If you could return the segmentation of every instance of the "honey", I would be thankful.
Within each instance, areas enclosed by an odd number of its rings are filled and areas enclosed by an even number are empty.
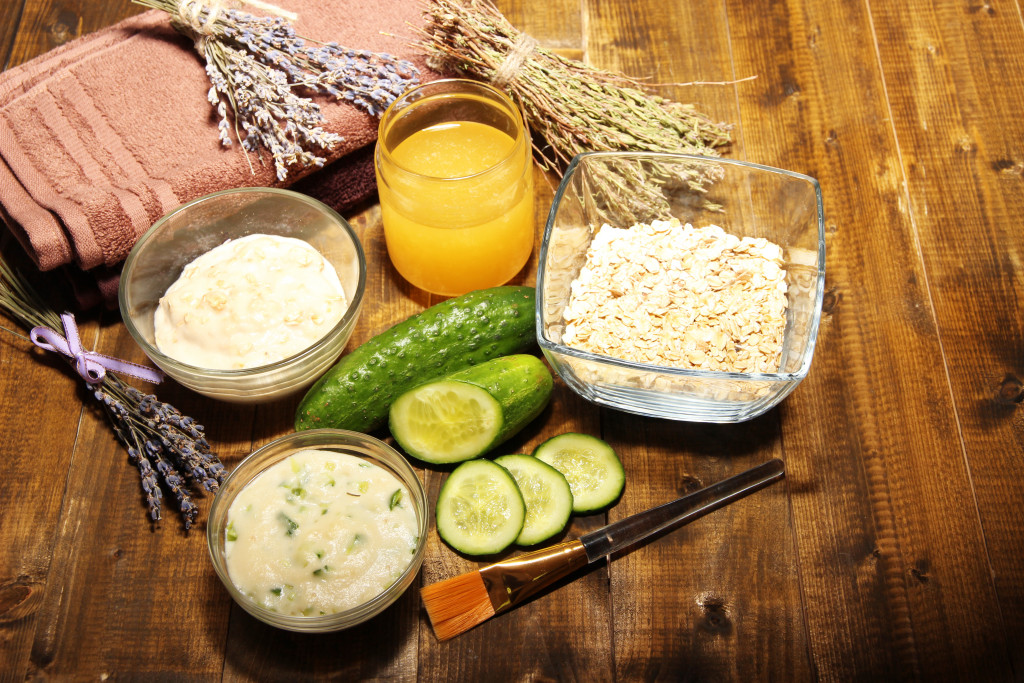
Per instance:
[[[385,236],[390,260],[401,275],[411,283],[430,292],[450,296],[505,283],[515,276],[529,258],[534,243],[533,180],[528,140],[522,118],[507,99],[494,104],[483,94],[472,92],[453,97],[433,96],[417,102],[397,125],[386,113],[377,152],[378,185]],[[409,119],[423,112],[423,125],[410,124]],[[446,112],[480,115],[449,119]],[[403,135],[388,135],[391,126],[401,126]],[[486,87],[472,83],[474,90]]]

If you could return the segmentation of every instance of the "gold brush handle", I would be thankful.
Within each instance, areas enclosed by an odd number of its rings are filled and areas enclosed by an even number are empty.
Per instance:
[[[620,520],[580,538],[590,562],[612,554],[668,527],[687,523],[771,484],[784,477],[784,463],[777,458],[695,492],[676,500]]]
[[[587,553],[579,539],[524,554],[490,565],[479,570],[492,605],[497,613],[505,610],[589,563]]]

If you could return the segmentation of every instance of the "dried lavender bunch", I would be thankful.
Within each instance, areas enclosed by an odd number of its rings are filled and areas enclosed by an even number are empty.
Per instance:
[[[563,170],[576,154],[593,151],[638,151],[681,152],[715,157],[730,140],[729,125],[715,123],[688,104],[677,103],[643,91],[641,83],[623,75],[599,70],[536,46],[536,42],[516,29],[489,0],[428,0],[423,44],[433,68],[500,85],[525,112],[528,124],[535,136],[534,151],[542,168]],[[645,174],[645,182],[624,187],[612,172],[594,180],[605,185],[603,195],[619,198],[609,210],[629,225],[637,220],[668,216],[669,204],[660,187],[665,183],[701,192],[712,179],[696,173],[674,178],[672,172]]]
[[[306,40],[297,36],[290,22],[282,17],[261,17],[222,7],[217,1],[205,6],[197,0],[132,0],[137,4],[169,12],[173,27],[196,41],[196,49],[204,56],[211,87],[207,97],[220,118],[219,132],[222,145],[233,144],[227,108],[232,109],[234,136],[248,153],[264,148],[273,156],[278,181],[286,180],[289,168],[321,167],[326,160],[313,150],[331,150],[343,137],[323,130],[324,118],[318,104],[294,92],[301,88],[349,102],[378,118],[397,96],[418,81],[418,70],[409,62],[384,53],[350,49],[331,43],[306,46]]]
[[[170,493],[182,518],[186,531],[195,521],[199,513],[190,490],[190,484],[215,493],[227,473],[219,459],[211,450],[203,427],[168,404],[159,401],[155,395],[144,394],[108,371],[101,382],[86,386],[102,407],[116,435],[128,451],[129,459],[138,470],[140,481],[150,518],[155,522],[161,519],[163,488]],[[0,259],[0,307],[27,329],[43,326],[56,330],[62,329],[63,324],[59,316],[23,278]]]

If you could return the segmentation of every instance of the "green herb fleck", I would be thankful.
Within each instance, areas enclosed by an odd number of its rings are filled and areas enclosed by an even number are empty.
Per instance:
[[[400,505],[403,495],[402,489],[397,489],[392,495],[389,502],[389,510],[392,510],[396,507]]]
[[[331,568],[325,564],[324,566],[318,569],[313,571],[314,576],[320,577],[329,572],[330,572]]]
[[[278,587],[277,587],[270,589],[270,592],[276,596],[280,596],[282,593],[282,588]]]
[[[356,533],[351,542],[346,549],[346,554],[349,554],[353,552],[366,541],[366,537],[361,534]]]
[[[226,541],[231,542],[237,541],[238,535],[236,530],[234,529],[233,522],[228,524],[226,531]]]
[[[286,535],[290,536],[294,535],[297,530],[299,526],[298,523],[293,520],[282,512],[283,513],[279,513],[279,518],[286,526]]]

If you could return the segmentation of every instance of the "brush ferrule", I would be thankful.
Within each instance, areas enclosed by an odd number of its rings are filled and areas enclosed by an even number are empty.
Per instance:
[[[479,570],[482,579],[496,613],[506,610],[576,570],[588,564],[587,553],[581,542],[577,540],[528,553],[490,565]]]

